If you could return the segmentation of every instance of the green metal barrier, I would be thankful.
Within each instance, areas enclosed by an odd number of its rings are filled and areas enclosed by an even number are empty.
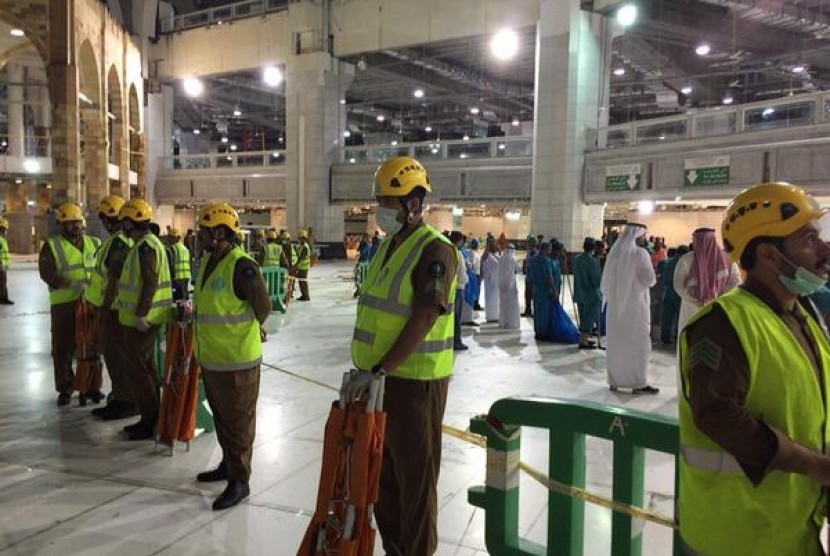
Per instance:
[[[286,313],[286,307],[284,301],[286,296],[287,280],[287,270],[282,267],[263,267],[261,271],[266,282],[273,309],[282,313]]]
[[[586,436],[592,436],[613,441],[613,500],[625,504],[642,508],[644,496],[645,449],[649,449],[677,456],[679,449],[679,431],[676,419],[590,402],[545,398],[505,398],[494,403],[488,416],[479,416],[470,420],[471,431],[487,438],[487,469],[486,486],[471,487],[468,492],[469,504],[485,509],[485,536],[488,552],[495,555],[576,556],[583,554],[584,523],[584,501],[580,498],[549,490],[548,501],[547,547],[520,537],[518,532],[521,425],[549,429],[549,476],[552,481],[582,489],[585,483],[586,451]],[[614,511],[612,523],[612,556],[640,556],[642,552],[642,531],[636,533],[631,515]],[[675,529],[672,554],[681,556],[679,535]],[[679,489],[675,472],[675,493]]]
[[[354,273],[355,285],[356,290],[355,291],[356,295],[359,294],[362,285],[365,279],[369,263],[364,261],[365,262],[358,262],[355,267]]]

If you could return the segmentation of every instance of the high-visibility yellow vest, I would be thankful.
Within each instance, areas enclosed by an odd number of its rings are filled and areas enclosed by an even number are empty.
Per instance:
[[[297,266],[298,270],[309,270],[311,265],[311,255],[312,253],[311,248],[307,243],[304,247],[301,243],[297,250]]]
[[[88,285],[91,273],[94,268],[97,244],[92,237],[83,234],[83,247],[81,251],[61,234],[48,239],[47,243],[51,250],[55,261],[57,273],[71,282],[77,282]],[[76,301],[80,296],[80,292],[73,288],[55,288],[49,288],[51,306]]]
[[[393,242],[385,240],[370,264],[360,291],[352,348],[352,358],[357,369],[368,370],[379,363],[398,337],[411,315],[414,298],[412,274],[426,245],[434,240],[449,242],[441,233],[429,226],[422,226],[413,232],[392,254],[385,264],[386,254]],[[420,346],[394,371],[394,377],[422,380],[434,380],[452,375],[454,360],[454,315],[451,310],[438,318]],[[449,306],[452,307],[456,293],[456,280],[454,276],[449,293]]]
[[[266,252],[263,267],[274,267],[279,266],[281,256],[282,252],[282,248],[279,244],[274,242],[275,243],[269,243],[265,246]]]
[[[139,251],[143,245],[149,246],[155,253],[158,275],[158,286],[153,296],[149,311],[145,318],[151,324],[156,325],[169,322],[172,316],[171,310],[173,301],[171,283],[170,269],[165,247],[153,233],[147,233],[132,246],[127,256],[119,282],[117,305],[119,313],[119,322],[125,326],[136,327],[136,311],[141,291],[142,281]]]
[[[174,277],[174,280],[179,281],[190,280],[192,275],[191,270],[190,252],[184,244],[179,241],[172,245],[173,250],[175,254]]]
[[[288,248],[290,252],[290,259],[291,265],[292,267],[297,266],[296,265],[298,261],[298,255],[296,247],[294,244],[288,243]]]
[[[117,240],[124,242],[128,246],[132,246],[133,242],[124,232],[119,230],[119,231],[107,238],[97,251],[95,265],[90,274],[90,284],[85,293],[85,299],[91,304],[96,307],[100,307],[103,305],[109,273],[106,261],[113,243]]]
[[[259,324],[253,309],[249,303],[238,298],[234,291],[234,273],[237,261],[243,258],[256,262],[241,249],[232,249],[224,255],[208,278],[204,279],[204,271],[209,265],[209,258],[201,263],[194,296],[196,356],[203,369],[211,371],[238,371],[251,369],[262,362],[262,350]]]
[[[5,270],[9,268],[11,260],[9,248],[8,243],[5,237],[0,237],[0,269]]]
[[[684,389],[680,398],[680,435],[681,439],[679,512],[681,533],[685,543],[702,556],[816,556],[824,554],[819,543],[819,535],[825,515],[825,494],[821,486],[803,475],[772,470],[755,487],[742,471],[737,460],[695,426],[688,398],[690,364],[686,336],[684,332],[681,337],[681,369]],[[723,309],[736,332],[749,363],[750,383],[745,405],[748,410],[799,444],[820,453],[830,440],[826,402],[830,393],[826,379],[820,384],[812,363],[786,324],[768,305],[746,290],[738,287],[701,310],[692,320],[690,324],[709,312],[715,303]],[[830,370],[830,344],[820,325],[809,315],[805,315],[809,329],[816,343],[824,375]]]

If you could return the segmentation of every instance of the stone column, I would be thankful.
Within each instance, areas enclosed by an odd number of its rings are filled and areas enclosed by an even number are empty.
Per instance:
[[[108,165],[109,161],[108,152],[108,145],[101,108],[96,107],[82,109],[83,127],[83,183],[85,187],[85,198],[82,204],[86,212],[93,213],[97,212],[98,202],[109,193]]]
[[[154,204],[154,187],[163,157],[172,156],[173,116],[175,100],[173,86],[163,85],[160,93],[152,93],[148,95],[148,104],[145,113],[145,134],[134,134],[133,143],[131,147],[132,155],[137,157],[138,186],[132,194],[136,192],[142,197]]]
[[[287,227],[293,236],[301,228],[313,227],[317,241],[324,243],[341,244],[344,233],[344,208],[331,205],[329,198],[330,166],[335,161],[337,151],[342,145],[341,141],[345,120],[345,107],[339,103],[353,78],[353,67],[336,59],[323,51],[291,56],[286,65],[286,172]]]
[[[531,233],[542,233],[547,237],[557,237],[570,250],[579,250],[584,236],[601,234],[603,209],[601,205],[587,205],[583,203],[582,177],[588,130],[607,120],[607,107],[602,105],[608,97],[607,92],[610,63],[611,34],[608,20],[602,16],[580,10],[580,0],[540,0],[540,18],[537,29],[534,140],[534,160],[531,211]]]

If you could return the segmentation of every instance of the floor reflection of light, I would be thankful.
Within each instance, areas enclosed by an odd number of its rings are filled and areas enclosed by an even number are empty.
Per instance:
[[[45,373],[42,371],[30,371],[27,375],[27,379],[28,389],[30,393],[37,393],[40,389],[41,384],[43,381]]]

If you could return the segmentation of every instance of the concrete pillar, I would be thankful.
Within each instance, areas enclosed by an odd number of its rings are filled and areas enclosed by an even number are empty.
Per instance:
[[[140,156],[137,168],[139,185],[136,191],[144,193],[143,197],[155,205],[154,188],[158,173],[161,169],[162,157],[172,156],[173,116],[174,104],[175,100],[173,86],[163,85],[160,93],[153,93],[148,95],[148,102],[145,114],[145,134],[140,134],[134,142]]]
[[[55,205],[68,201],[76,202],[82,199],[80,188],[79,163],[80,158],[79,131],[78,71],[75,52],[75,37],[74,2],[54,2],[50,4],[49,79],[49,94],[52,105],[51,153],[52,159],[52,200]]]
[[[556,237],[572,250],[580,248],[584,236],[601,234],[603,208],[599,205],[585,205],[583,201],[582,184],[584,157],[589,129],[599,127],[603,120],[607,122],[607,106],[602,106],[606,99],[610,66],[611,34],[607,18],[580,10],[580,0],[540,0],[540,18],[537,29],[534,140],[534,160],[531,211],[531,229],[533,233],[542,233],[547,237]]]
[[[8,155],[14,157],[25,157],[24,99],[24,67],[18,64],[10,63],[6,67],[8,81],[9,83],[7,97],[8,101]]]
[[[337,149],[341,147],[342,131],[345,125],[345,107],[339,103],[353,79],[353,66],[343,63],[323,51],[291,56],[286,65],[286,94],[287,226],[292,236],[301,228],[313,227],[318,242],[341,243],[344,233],[344,208],[329,204],[330,165],[335,161]]]

